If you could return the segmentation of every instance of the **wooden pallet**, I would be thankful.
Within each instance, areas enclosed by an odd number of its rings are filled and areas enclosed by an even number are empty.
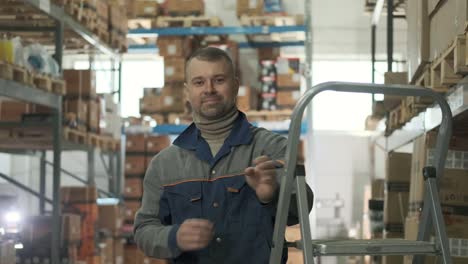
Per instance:
[[[32,80],[30,72],[25,68],[17,65],[12,65],[13,71],[13,80],[20,83],[28,85],[34,85],[34,84]]]
[[[156,23],[156,27],[199,27],[203,26],[214,27],[218,27],[222,25],[221,20],[217,17],[211,17],[203,16],[197,17],[193,16],[183,17],[173,17],[163,16],[157,18]]]
[[[304,25],[304,19],[303,15],[291,16],[249,16],[243,15],[240,19],[240,24],[243,26],[285,26]]]
[[[50,77],[44,74],[32,74],[32,77],[34,85],[39,89],[50,92],[51,90],[52,92],[52,82]]]
[[[0,79],[9,80],[13,80],[13,68],[11,64],[4,61],[0,61]]]
[[[401,127],[402,125],[402,113],[401,104],[389,112],[389,116],[387,122],[386,135],[390,135],[393,131]]]
[[[466,39],[465,35],[460,35],[455,38],[454,42],[450,45],[448,49],[441,54],[438,58],[433,61],[431,68],[431,88],[436,91],[442,92],[446,92],[451,86],[458,83],[462,79],[464,75],[468,73],[468,68],[465,64],[466,59],[465,57]]]
[[[93,133],[87,133],[87,144],[94,146],[103,150],[117,150],[119,144],[118,140],[106,135],[100,135]]]
[[[66,127],[64,127],[62,132],[63,136],[64,139],[71,142],[79,144],[87,144],[87,133],[70,128]]]
[[[279,121],[286,120],[291,118],[292,110],[288,110],[266,111],[268,110],[256,111],[248,111],[247,110],[246,115],[249,121]]]
[[[424,68],[419,76],[415,78],[414,86],[415,85],[428,88],[432,87],[431,86],[431,69],[430,65],[425,65]]]

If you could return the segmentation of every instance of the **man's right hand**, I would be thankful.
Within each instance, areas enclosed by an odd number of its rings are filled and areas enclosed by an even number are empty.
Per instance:
[[[202,249],[208,245],[212,239],[214,235],[214,225],[209,220],[201,219],[186,219],[180,226],[176,234],[177,242],[178,247],[183,251],[192,251]]]

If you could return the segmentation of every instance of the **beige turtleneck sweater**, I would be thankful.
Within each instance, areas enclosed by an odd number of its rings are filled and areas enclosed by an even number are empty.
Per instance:
[[[211,120],[206,119],[194,112],[193,113],[193,119],[195,124],[200,131],[202,136],[206,141],[210,147],[213,158],[218,152],[224,143],[224,142],[229,135],[232,129],[234,122],[237,118],[239,114],[237,107],[233,107],[230,111],[221,117],[217,119]]]

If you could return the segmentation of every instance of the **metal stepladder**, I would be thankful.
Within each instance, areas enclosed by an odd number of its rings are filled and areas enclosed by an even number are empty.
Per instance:
[[[302,240],[296,242],[296,247],[303,250],[304,264],[314,264],[314,256],[353,256],[376,255],[414,255],[413,264],[423,264],[425,255],[441,255],[444,264],[452,264],[446,231],[441,208],[437,185],[439,180],[443,175],[449,140],[451,136],[452,124],[452,114],[449,106],[443,97],[429,89],[421,87],[406,85],[385,85],[333,82],[326,82],[313,87],[305,92],[294,109],[292,114],[285,159],[286,164],[281,179],[280,191],[276,216],[270,260],[270,264],[278,264],[281,260],[285,232],[292,191],[295,183],[296,196]],[[326,90],[342,92],[374,93],[404,96],[415,96],[432,97],[439,106],[442,113],[442,119],[438,132],[435,153],[436,167],[425,167],[423,173],[425,181],[425,191],[423,209],[416,242],[402,239],[369,239],[327,240],[312,240],[311,235],[305,178],[301,175],[295,176],[295,170],[297,159],[297,148],[299,141],[302,117],[305,109],[314,96]],[[429,240],[433,226],[436,238],[433,243]]]

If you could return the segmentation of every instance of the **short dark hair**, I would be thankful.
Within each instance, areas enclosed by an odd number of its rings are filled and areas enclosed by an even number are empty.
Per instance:
[[[205,47],[200,49],[199,49],[192,53],[186,61],[184,70],[186,78],[187,76],[187,70],[188,66],[192,59],[196,58],[197,59],[205,61],[213,62],[223,60],[230,66],[231,72],[234,78],[235,72],[235,67],[233,62],[231,58],[227,52],[221,49],[214,47]]]

